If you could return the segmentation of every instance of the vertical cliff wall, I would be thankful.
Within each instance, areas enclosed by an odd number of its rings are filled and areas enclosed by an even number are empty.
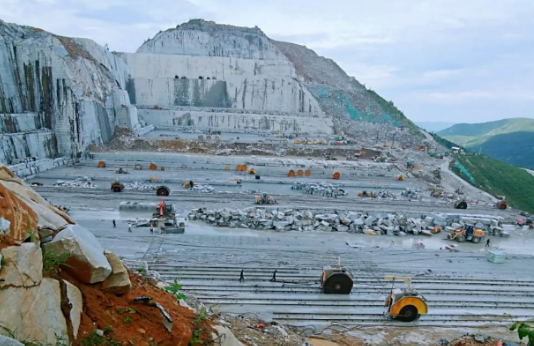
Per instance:
[[[75,39],[53,35],[40,29],[11,24],[0,21],[0,142],[3,146],[0,150],[0,162],[9,163],[15,159],[30,156],[42,158],[62,156],[79,156],[89,144],[101,144],[111,140],[115,125],[121,123],[133,127],[139,127],[136,108],[131,105],[125,88],[129,70],[123,60],[92,41],[83,39]]]
[[[159,33],[152,39],[145,42],[138,50],[136,54],[122,54],[130,69],[131,79],[128,89],[132,100],[139,105],[154,105],[165,108],[176,106],[211,107],[223,107],[241,109],[303,113],[322,113],[321,107],[314,97],[301,83],[293,65],[259,28],[243,28],[199,20],[193,20],[175,28]]]

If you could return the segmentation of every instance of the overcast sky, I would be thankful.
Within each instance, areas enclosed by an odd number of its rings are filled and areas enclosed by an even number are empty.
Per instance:
[[[258,26],[271,38],[302,44],[315,50],[319,54],[335,60],[346,72],[394,103],[410,118],[415,121],[478,122],[513,117],[534,117],[534,0],[262,0],[0,0],[0,18],[8,22],[36,26],[60,35],[92,38],[100,44],[108,44],[111,50],[133,52],[148,38],[153,37],[157,32],[195,18],[242,26]]]

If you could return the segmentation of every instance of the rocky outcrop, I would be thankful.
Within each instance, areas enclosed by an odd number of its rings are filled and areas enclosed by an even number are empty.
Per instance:
[[[106,251],[105,255],[112,269],[112,273],[104,282],[101,289],[105,292],[110,293],[121,296],[127,294],[131,288],[131,284],[128,271],[122,262],[115,253],[107,252]]]
[[[0,182],[0,216],[9,222],[9,231],[7,235],[14,241],[22,241],[26,239],[29,232],[37,233],[37,216],[33,210]]]
[[[57,256],[61,256],[67,254],[69,255],[64,270],[81,282],[91,284],[104,281],[111,273],[112,269],[104,254],[104,250],[94,235],[84,228],[78,225],[69,225],[55,236],[51,242],[44,244],[44,251],[53,253]]]
[[[56,334],[62,336],[68,335],[67,330],[67,324],[60,308],[61,304],[61,292],[59,280],[46,278],[37,286],[28,288],[10,287],[0,289],[0,324],[14,333],[18,340],[25,340],[38,341],[44,344],[56,344]]]
[[[21,200],[37,215],[37,226],[32,229],[36,230],[37,228],[48,228],[56,230],[62,228],[68,224],[73,224],[74,222],[64,213],[49,203],[24,182],[16,176],[6,167],[0,163],[0,183]],[[23,220],[24,231],[27,231],[28,221]],[[34,232],[34,236],[38,237],[37,232]],[[29,223],[33,227],[34,223]]]
[[[126,88],[126,79],[128,68],[122,59],[90,40],[62,37],[36,28],[7,23],[0,20],[0,125],[0,162],[9,163],[14,159],[30,156],[41,158],[63,156],[78,156],[91,144],[103,144],[111,139],[116,125],[127,126],[134,128],[139,127],[136,110],[130,103]]]
[[[5,264],[0,272],[0,284],[5,287],[31,287],[39,285],[43,277],[43,264],[41,247],[34,243],[25,243],[20,246],[13,246],[5,248],[2,252]]]
[[[152,39],[146,40],[136,53],[144,53],[201,56],[230,57],[245,59],[272,60],[288,60],[285,56],[279,52],[269,39],[258,27],[252,28],[237,27],[230,25],[222,25],[200,19],[196,19],[159,33]]]

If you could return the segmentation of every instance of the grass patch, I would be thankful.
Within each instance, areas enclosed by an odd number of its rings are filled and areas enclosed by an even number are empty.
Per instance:
[[[165,287],[165,290],[171,293],[175,296],[177,300],[186,299],[186,296],[182,293],[179,291],[183,288],[182,287],[178,282],[178,279],[174,279],[173,284],[170,285]]]
[[[43,251],[43,273],[51,275],[58,275],[60,266],[67,266],[66,262],[70,256],[70,253],[65,253],[61,255],[57,255],[52,252],[48,251]]]

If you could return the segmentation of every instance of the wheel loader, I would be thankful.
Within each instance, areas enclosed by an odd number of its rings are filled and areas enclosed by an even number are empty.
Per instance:
[[[484,238],[486,234],[483,230],[475,229],[472,225],[468,225],[465,229],[459,229],[447,235],[447,240],[455,240],[458,242],[462,242],[469,241],[473,243],[479,243]]]
[[[320,283],[322,289],[325,294],[350,294],[353,286],[353,280],[352,276],[349,271],[345,268],[341,266],[339,257],[335,257],[339,263],[336,265],[331,265],[323,267]],[[329,258],[328,256],[323,258]]]
[[[403,277],[385,276],[384,279],[393,281],[390,293],[385,300],[385,305],[387,309],[385,313],[386,316],[403,322],[411,322],[419,318],[421,314],[428,314],[428,309],[426,299],[411,287],[411,278],[407,277]],[[393,287],[395,281],[404,281],[406,284],[406,288],[402,289]]]

